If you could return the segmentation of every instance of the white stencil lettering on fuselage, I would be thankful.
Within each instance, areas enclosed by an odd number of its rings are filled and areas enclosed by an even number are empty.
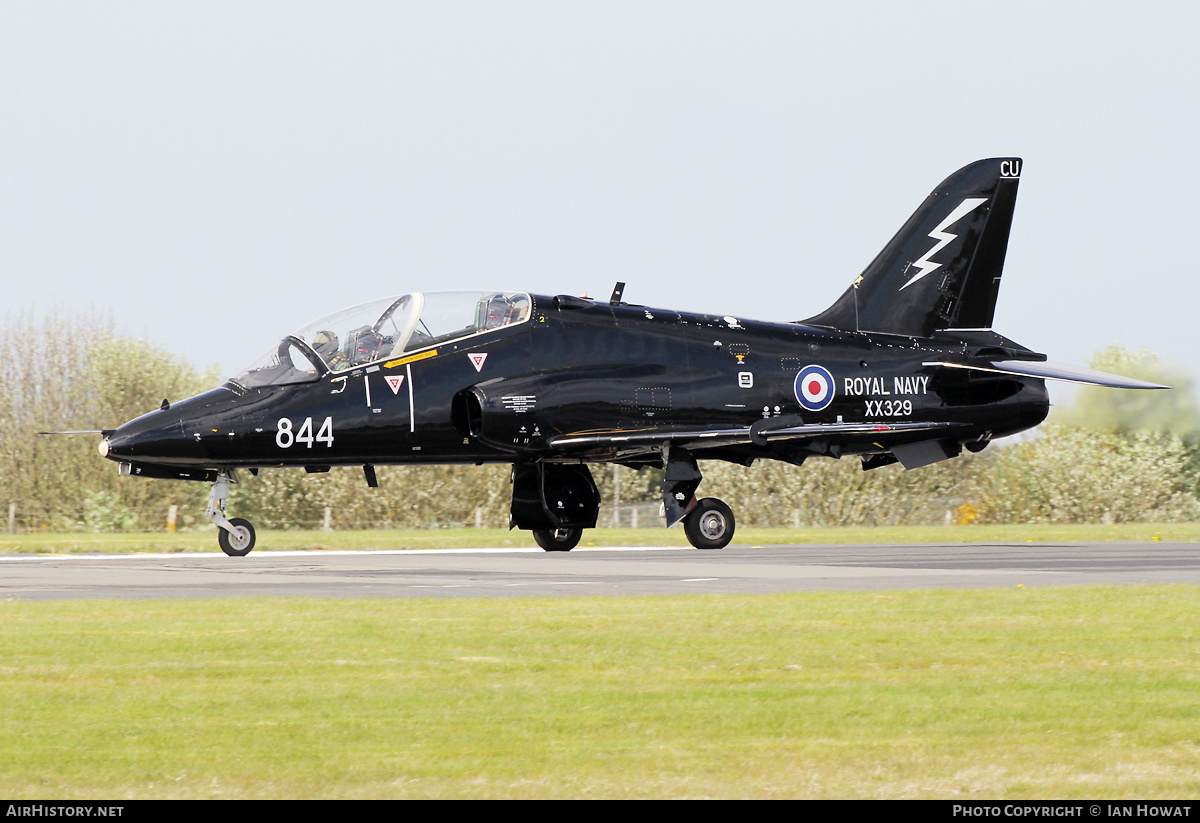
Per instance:
[[[866,400],[866,415],[868,419],[876,417],[890,417],[911,416],[913,409],[912,400],[888,400]]]
[[[911,376],[895,376],[889,379],[885,377],[845,378],[844,383],[844,394],[848,396],[872,396],[881,397],[902,396],[922,396],[927,394],[929,375],[913,375]]]
[[[506,410],[516,414],[523,414],[535,408],[537,399],[536,395],[506,395],[501,398],[501,403]]]
[[[277,420],[276,444],[283,449],[291,448],[295,443],[302,444],[311,450],[315,443],[323,443],[328,447],[332,447],[334,441],[332,417],[326,417],[314,436],[314,421],[312,417],[306,417],[299,425],[298,430],[293,428],[292,419],[284,417]]]

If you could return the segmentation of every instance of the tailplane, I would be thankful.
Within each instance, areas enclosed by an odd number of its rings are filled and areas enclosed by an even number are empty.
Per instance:
[[[1006,251],[1022,164],[1020,158],[995,158],[974,162],[951,175],[935,189],[849,289],[827,310],[802,322],[834,329],[926,337],[940,329],[959,328],[986,329],[991,327]]]

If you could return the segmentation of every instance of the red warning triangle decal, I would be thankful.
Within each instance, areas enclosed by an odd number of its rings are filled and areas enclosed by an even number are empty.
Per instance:
[[[487,353],[468,353],[468,356],[473,364],[477,372],[480,372],[487,357]]]
[[[397,394],[404,380],[404,375],[385,375],[385,380],[393,392],[393,394]]]

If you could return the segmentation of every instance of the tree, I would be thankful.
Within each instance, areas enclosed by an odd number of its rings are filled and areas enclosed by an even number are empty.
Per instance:
[[[156,408],[165,395],[188,396],[216,384],[215,370],[200,375],[190,363],[148,343],[121,336],[110,317],[51,310],[37,316],[27,312],[7,315],[0,337],[0,354],[7,376],[0,388],[0,503],[16,504],[19,520],[25,527],[63,529],[94,527],[100,524],[127,529],[134,522],[143,528],[161,525],[172,502],[201,512],[208,492],[200,483],[156,483],[119,477],[115,465],[97,454],[98,436],[41,436],[38,432],[113,428],[131,418]]]
[[[1171,390],[1119,390],[1095,386],[1080,387],[1074,401],[1054,414],[1054,422],[1074,428],[1114,432],[1124,434],[1135,432],[1162,432],[1175,434],[1189,441],[1200,440],[1200,412],[1197,408],[1194,379],[1185,371],[1144,348],[1139,352],[1128,351],[1116,343],[1095,352],[1087,364],[1092,368],[1171,386]]]
[[[1170,522],[1195,519],[1200,513],[1190,461],[1192,451],[1179,436],[1144,431],[1127,433],[1049,425],[1043,427],[1038,438],[1010,445],[998,451],[987,470],[976,476],[973,496],[979,511],[979,522],[1022,523]]]

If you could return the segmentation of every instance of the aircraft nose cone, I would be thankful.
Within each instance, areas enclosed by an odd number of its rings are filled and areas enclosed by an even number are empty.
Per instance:
[[[157,462],[189,456],[188,441],[183,434],[178,417],[160,413],[134,420],[117,429],[111,436],[102,441],[101,450],[111,460]]]
[[[236,444],[228,433],[243,430],[237,396],[225,390],[215,390],[151,412],[120,426],[102,442],[101,450],[109,460],[124,462],[190,466],[224,461],[230,458],[229,450]]]
[[[111,435],[102,440],[99,447],[101,454],[111,460],[127,460],[139,456],[140,450],[137,443],[138,438],[128,430],[131,424],[126,424],[119,428]]]

